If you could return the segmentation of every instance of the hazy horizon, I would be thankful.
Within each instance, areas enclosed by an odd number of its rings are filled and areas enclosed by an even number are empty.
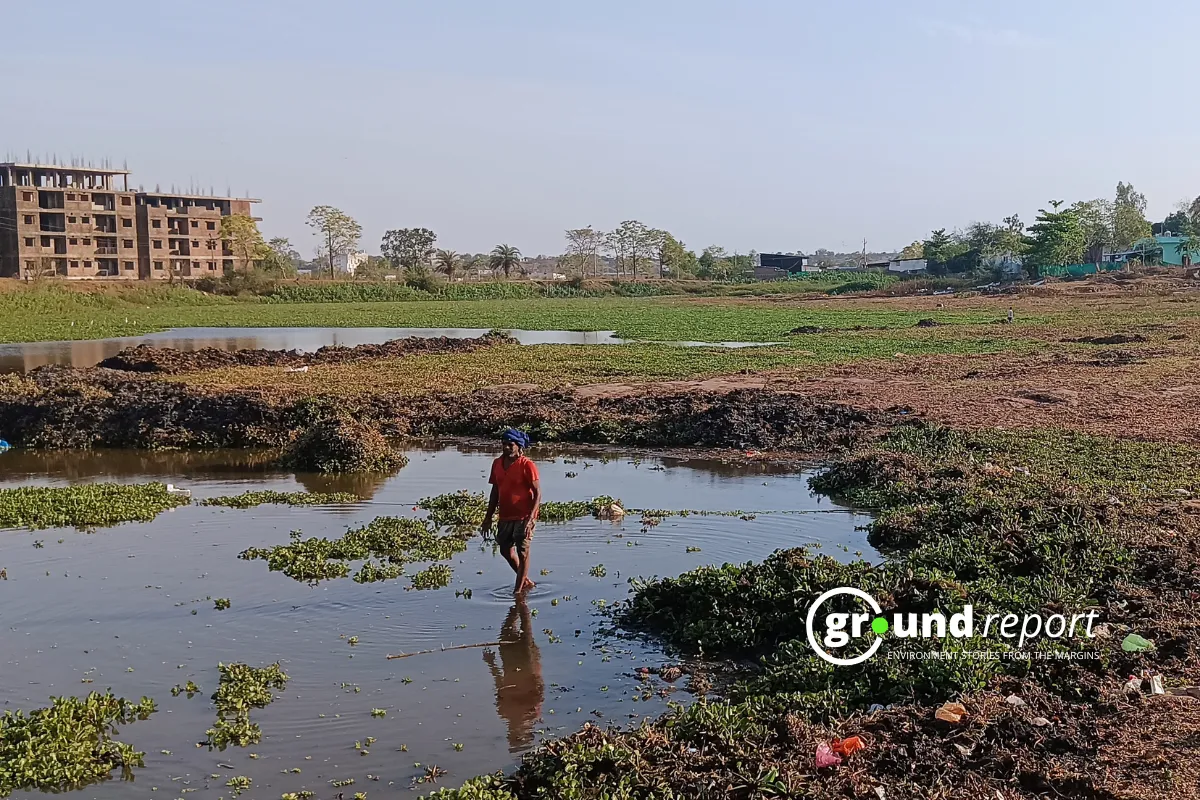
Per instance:
[[[1111,198],[1119,180],[1146,194],[1152,222],[1200,194],[1200,166],[1187,158],[1200,110],[1190,98],[1188,49],[1172,35],[1200,24],[1200,6],[1175,2],[1004,2],[813,3],[615,2],[594,8],[553,2],[425,4],[405,2],[205,2],[184,6],[129,0],[111,8],[64,0],[8,8],[0,106],[6,109],[0,151],[128,162],[132,185],[194,186],[258,197],[264,235],[288,237],[307,258],[315,243],[304,217],[314,205],[336,205],[364,225],[363,249],[377,254],[384,229],[422,225],[438,233],[438,246],[481,253],[504,241],[531,255],[563,252],[563,229],[635,219],[670,231],[695,250],[714,243],[735,251],[857,250],[896,250],[934,230],[1019,214],[1027,224],[1050,199]]]

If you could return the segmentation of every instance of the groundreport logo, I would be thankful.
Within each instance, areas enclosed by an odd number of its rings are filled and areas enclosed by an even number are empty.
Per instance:
[[[1073,638],[1081,622],[1084,637],[1093,638],[1092,627],[1099,612],[1091,611],[1085,614],[989,614],[984,617],[982,629],[978,628],[972,604],[964,605],[960,611],[947,615],[940,612],[914,613],[894,613],[889,620],[878,602],[868,592],[852,587],[840,587],[823,592],[809,607],[806,622],[808,642],[818,656],[830,664],[841,666],[851,666],[865,662],[875,654],[889,633],[898,639],[935,638],[968,639],[978,633],[986,638],[992,636],[1005,640],[1016,640],[1018,650],[1028,641],[1041,636],[1053,639]],[[827,613],[823,618],[825,630],[819,641],[814,623],[820,611],[831,599],[845,595],[859,599],[870,610],[856,613],[837,611]],[[874,635],[874,640],[864,651],[852,656],[840,657],[835,652],[869,635]]]

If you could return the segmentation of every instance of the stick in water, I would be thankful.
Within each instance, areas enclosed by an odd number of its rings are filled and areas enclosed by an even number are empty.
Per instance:
[[[504,641],[495,641],[446,647],[444,646],[434,649],[423,650],[404,654],[390,654],[386,656],[387,660],[400,659],[418,655],[457,650],[513,644],[518,644],[518,642]]]

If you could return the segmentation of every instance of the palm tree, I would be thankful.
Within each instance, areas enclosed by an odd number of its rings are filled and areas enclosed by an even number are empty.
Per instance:
[[[520,265],[521,261],[521,253],[518,249],[510,245],[500,244],[495,247],[491,252],[489,263],[490,267],[494,270],[498,269],[503,270],[505,277],[508,278],[512,270]]]
[[[436,269],[446,275],[448,281],[453,281],[455,273],[460,265],[460,259],[457,253],[452,250],[440,249],[435,252],[435,261]]]

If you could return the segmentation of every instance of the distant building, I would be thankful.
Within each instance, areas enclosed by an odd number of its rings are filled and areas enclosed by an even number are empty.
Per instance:
[[[352,253],[343,253],[334,257],[333,262],[334,270],[341,274],[350,275],[354,275],[357,268],[368,262],[369,256],[364,252],[356,252]]]
[[[1122,262],[1136,259],[1145,263],[1159,261],[1166,266],[1192,266],[1200,264],[1200,248],[1193,247],[1196,240],[1186,237],[1164,234],[1142,239],[1132,245],[1129,250],[1107,254],[1105,261]]]
[[[783,279],[800,273],[821,271],[816,267],[810,266],[809,257],[802,254],[782,254],[762,253],[757,255],[757,261],[754,265],[754,277],[758,280],[770,280]]]
[[[252,199],[176,193],[129,191],[127,170],[10,162],[0,164],[0,277],[26,278],[53,275],[76,279],[109,278],[150,280],[216,274],[242,265],[220,234],[220,218],[234,214],[251,215]]]
[[[926,272],[927,268],[927,259],[894,259],[889,262],[887,268],[888,272],[903,274],[922,274]]]

